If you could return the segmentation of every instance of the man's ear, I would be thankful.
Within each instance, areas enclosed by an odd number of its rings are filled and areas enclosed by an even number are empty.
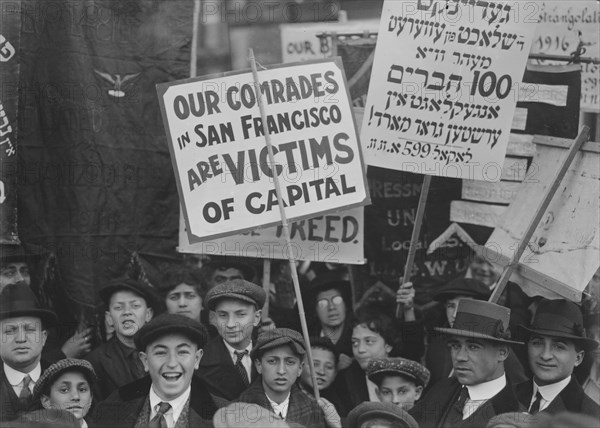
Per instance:
[[[200,367],[199,366],[201,359],[203,355],[203,349],[200,348],[196,350],[195,357],[195,364],[194,366],[196,370]]]
[[[45,346],[46,341],[48,336],[48,334],[47,330],[43,330],[42,329],[41,334],[42,347]]]
[[[575,362],[575,367],[579,366],[583,361],[585,355],[585,351],[582,350],[577,352]]]
[[[115,324],[114,321],[111,316],[109,311],[105,311],[105,321],[107,325],[114,328]]]
[[[297,376],[299,379],[302,374],[304,366],[306,363],[306,359],[302,358],[304,359],[300,359],[299,368],[298,376]]]
[[[502,344],[497,347],[498,351],[498,353],[499,361],[503,362],[504,361],[507,359],[510,352],[508,345]]]
[[[52,404],[48,396],[44,395],[43,394],[40,398],[42,406],[46,409],[51,409],[53,405]]]
[[[393,346],[386,343],[385,347],[384,348],[386,352],[387,355],[389,355],[393,348]]]
[[[154,312],[153,308],[148,307],[146,310],[145,318],[145,322],[148,322],[153,318]]]
[[[423,391],[423,386],[419,385],[420,386],[416,386],[415,391],[415,401],[420,399],[421,396]]]
[[[258,373],[262,375],[262,367],[261,363],[259,359],[255,359],[254,362],[255,367]]]
[[[149,370],[147,355],[145,352],[140,351],[139,353],[139,357],[144,367],[145,372],[148,372]]]
[[[262,309],[259,309],[255,311],[253,324],[255,327],[259,325],[261,321],[262,315]]]

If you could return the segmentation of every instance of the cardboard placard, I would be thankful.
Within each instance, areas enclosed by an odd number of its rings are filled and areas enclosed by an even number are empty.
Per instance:
[[[364,216],[362,206],[348,210],[332,213],[290,224],[291,247],[295,260],[304,260],[333,263],[364,264]],[[287,259],[287,245],[280,226],[260,229],[219,239],[213,239],[194,244],[189,244],[182,216],[180,226],[178,251],[188,253],[261,258],[272,259]]]
[[[281,221],[273,179],[274,173],[279,177],[286,215],[290,221],[311,218],[325,213],[368,204],[369,198],[365,183],[364,168],[344,73],[339,60],[327,59],[293,65],[282,65],[257,72],[265,108],[268,131],[271,135],[276,165],[272,168],[268,161],[268,155],[253,78],[251,72],[236,72],[220,77],[210,76],[157,85],[163,120],[167,135],[189,241],[193,243],[276,224]]]
[[[449,1],[400,1],[388,0],[384,4],[361,136],[367,164],[381,167],[431,175],[491,181],[499,181],[500,175],[490,176],[487,167],[501,165],[505,154],[517,98],[514,93],[519,88],[538,16],[527,21],[520,4]]]

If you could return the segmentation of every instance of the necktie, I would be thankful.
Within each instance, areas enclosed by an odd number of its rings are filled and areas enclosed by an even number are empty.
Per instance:
[[[29,386],[32,381],[31,377],[27,374],[22,381],[22,388],[19,395],[19,403],[20,407],[24,409],[29,407],[31,403],[32,398],[32,394]]]
[[[236,354],[237,359],[235,365],[236,368],[245,387],[249,385],[249,381],[247,372],[242,362],[244,356],[248,354],[248,350],[243,350],[245,351],[234,351],[235,356]]]
[[[171,405],[166,402],[159,402],[159,408],[156,415],[152,419],[148,425],[148,428],[168,428],[165,416],[164,415],[171,409]]]
[[[466,402],[469,397],[469,393],[467,387],[463,386],[460,392],[458,400],[453,404],[448,413],[444,426],[447,427],[453,427],[459,422],[463,420],[463,410]]]
[[[536,396],[535,401],[532,403],[530,409],[529,407],[529,412],[532,416],[539,412],[542,398],[542,396],[539,391],[536,394]]]

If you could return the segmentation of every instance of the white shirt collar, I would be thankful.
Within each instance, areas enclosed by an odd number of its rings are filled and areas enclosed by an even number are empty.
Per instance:
[[[272,400],[271,399],[265,392],[265,394],[274,412],[277,416],[281,415],[285,421],[285,418],[286,420],[288,410],[290,397],[291,395],[291,391],[290,391],[287,396],[285,400],[281,403],[277,403]]]
[[[21,372],[12,368],[5,363],[3,363],[4,372],[9,382],[13,387],[21,384],[25,376],[28,374],[34,383],[36,383],[41,375],[41,364],[38,362],[34,369],[28,373]],[[34,386],[32,384],[31,388]]]
[[[191,385],[189,385],[187,389],[178,397],[172,400],[165,401],[171,405],[171,409],[165,414],[165,418],[169,427],[174,426],[176,422],[184,408],[185,404],[190,396],[191,390]],[[150,418],[151,419],[156,415],[157,411],[156,406],[165,400],[162,399],[155,393],[153,385],[150,389],[149,397],[151,409],[151,413]]]
[[[84,420],[86,419],[81,419],[81,428],[88,428],[88,425],[86,421]]]
[[[535,397],[538,389],[544,401],[549,402],[553,401],[568,384],[571,380],[571,376],[570,376],[558,382],[551,384],[543,386],[538,386],[534,379],[533,386],[533,392],[532,396]],[[543,408],[540,406],[540,410]]]
[[[475,385],[466,385],[469,393],[469,400],[476,401],[489,400],[501,391],[505,387],[507,383],[505,374],[496,379],[486,382]]]

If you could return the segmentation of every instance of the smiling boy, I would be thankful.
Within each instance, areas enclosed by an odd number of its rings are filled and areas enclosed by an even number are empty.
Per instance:
[[[273,411],[275,418],[309,427],[325,427],[325,420],[323,412],[315,400],[302,392],[296,384],[297,379],[301,376],[306,352],[304,341],[301,335],[296,331],[284,328],[280,328],[267,331],[259,336],[252,353],[252,358],[259,376],[240,396],[237,401],[256,404]]]
[[[171,314],[162,314],[141,328],[135,336],[135,343],[146,371],[149,375],[120,388],[97,407],[93,419],[99,427],[120,427],[127,428],[152,426],[161,427],[197,427],[209,425],[217,408],[204,383],[194,375],[203,355],[203,348],[206,338],[206,331],[200,323],[189,318]]]

